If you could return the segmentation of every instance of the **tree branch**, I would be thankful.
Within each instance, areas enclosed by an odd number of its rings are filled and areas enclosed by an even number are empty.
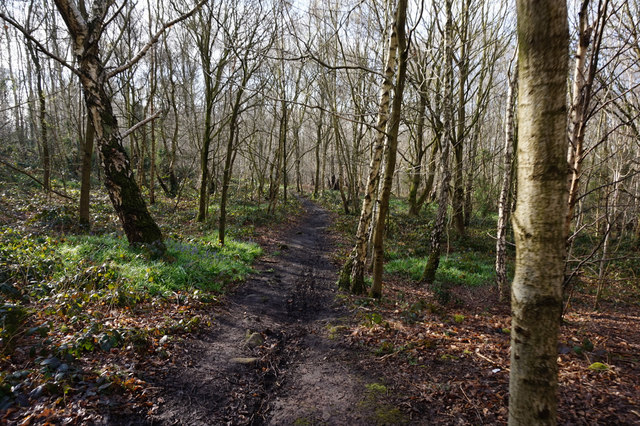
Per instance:
[[[76,4],[67,0],[53,0],[58,10],[73,38],[81,36],[86,37],[88,30],[88,26],[86,21]],[[79,44],[75,39],[73,45],[75,46]]]
[[[123,139],[135,131],[149,122],[155,119],[160,115],[162,111],[159,110],[154,114],[137,123],[133,126],[124,132],[123,131],[122,137]]]
[[[51,52],[40,42],[32,36],[30,32],[16,21],[10,17],[1,12],[0,13],[0,18],[15,28],[25,36],[29,40],[34,43],[38,50],[50,58],[55,60],[78,76],[81,74],[70,64],[66,61],[60,57]]]
[[[131,60],[108,73],[107,78],[109,79],[125,71],[130,68],[138,62],[154,44],[158,42],[163,33],[172,26],[192,16],[202,6],[209,0],[200,0],[193,9],[177,18],[164,24],[152,37],[147,43]]]

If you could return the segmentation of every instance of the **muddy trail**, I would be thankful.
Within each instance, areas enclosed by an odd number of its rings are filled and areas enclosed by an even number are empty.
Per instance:
[[[330,263],[331,243],[327,229],[330,222],[328,213],[308,200],[303,200],[304,216],[283,233],[274,252],[267,255],[256,266],[257,272],[230,297],[216,317],[211,331],[184,342],[170,367],[158,378],[148,378],[154,392],[152,408],[147,413],[135,415],[115,415],[109,420],[119,424],[196,425],[231,424],[372,424],[366,405],[362,403],[367,377],[358,367],[357,355],[336,333],[337,324],[348,314],[336,301],[336,266]]]

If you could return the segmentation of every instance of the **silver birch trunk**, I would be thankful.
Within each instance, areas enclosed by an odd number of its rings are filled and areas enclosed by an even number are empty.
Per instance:
[[[395,62],[398,44],[395,17],[389,39],[384,71],[384,76],[380,91],[378,115],[376,125],[375,139],[372,150],[368,176],[356,236],[356,243],[348,260],[341,271],[339,285],[343,288],[350,287],[352,293],[361,294],[365,292],[364,273],[367,251],[368,231],[372,221],[374,201],[380,178],[380,172],[383,155],[384,142],[389,118],[390,94],[393,87],[393,79],[395,72]]]
[[[453,57],[452,34],[453,30],[452,15],[452,0],[446,0],[445,6],[446,10],[445,45],[444,97],[443,116],[443,134],[441,158],[441,184],[438,197],[438,208],[434,225],[431,235],[429,256],[422,277],[422,281],[429,285],[433,284],[440,260],[442,236],[445,230],[447,211],[449,200],[449,187],[451,176],[449,165],[449,149],[453,136]]]
[[[571,172],[569,179],[569,190],[568,209],[565,224],[565,234],[569,239],[568,243],[571,244],[570,229],[579,195],[579,187],[582,170],[582,164],[584,160],[584,147],[587,124],[590,117],[589,111],[592,95],[593,83],[598,66],[599,54],[604,27],[606,23],[609,0],[605,0],[600,3],[596,20],[593,24],[589,22],[588,11],[590,0],[583,0],[579,14],[578,42],[574,72],[570,116],[570,123],[568,135],[570,144],[568,150],[567,158]],[[589,53],[589,48],[593,38],[593,47]]]
[[[463,169],[464,167],[464,147],[466,135],[466,104],[465,100],[469,74],[468,40],[469,22],[469,9],[470,5],[468,1],[463,1],[461,7],[462,8],[459,26],[460,48],[458,61],[458,95],[457,128],[455,138],[452,142],[454,154],[454,166],[452,200],[452,220],[454,229],[459,237],[463,237],[465,232],[464,206],[465,198]]]
[[[562,286],[566,248],[564,233],[564,225],[567,209],[567,109],[566,100],[568,61],[568,26],[566,2],[554,0],[517,0],[517,15],[519,59],[517,177],[517,207],[512,220],[516,245],[516,268],[511,297],[512,308],[511,359],[509,393],[509,425],[555,425],[557,421],[557,390],[558,384],[557,345],[559,322],[562,305]]]
[[[384,177],[378,199],[378,211],[374,228],[373,251],[373,280],[370,295],[377,298],[381,297],[382,291],[382,280],[384,257],[384,243],[385,219],[388,212],[390,195],[395,171],[399,130],[403,95],[406,77],[408,54],[405,25],[406,21],[407,0],[399,0],[395,20],[395,31],[397,35],[397,49],[400,54],[389,129],[386,140]]]
[[[130,160],[122,145],[122,137],[118,128],[117,120],[112,108],[111,98],[107,91],[109,74],[103,66],[99,44],[104,28],[104,20],[111,4],[107,1],[95,2],[92,7],[91,18],[88,22],[76,5],[66,0],[56,0],[55,4],[67,27],[72,40],[77,62],[76,74],[80,77],[87,109],[95,134],[96,143],[104,171],[104,183],[115,211],[119,218],[129,242],[136,243],[154,244],[159,252],[163,252],[165,248],[161,231],[149,213],[133,175]]]
[[[509,284],[507,279],[506,262],[506,243],[507,225],[510,217],[511,205],[509,201],[509,193],[512,186],[514,134],[515,90],[517,83],[517,72],[513,72],[510,68],[509,73],[507,100],[507,105],[505,115],[505,139],[503,164],[504,168],[502,186],[499,198],[498,209],[497,239],[496,246],[496,280],[498,285],[499,295],[500,302],[507,302],[509,297]]]

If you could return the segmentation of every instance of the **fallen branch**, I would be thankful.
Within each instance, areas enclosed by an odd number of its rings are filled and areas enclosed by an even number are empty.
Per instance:
[[[39,180],[39,179],[29,172],[23,169],[21,169],[5,161],[0,159],[0,163],[13,170],[20,173],[25,175],[30,178],[44,188],[45,186],[43,182]],[[52,188],[48,189],[57,195],[70,200],[75,200],[74,198],[66,194],[60,192]]]

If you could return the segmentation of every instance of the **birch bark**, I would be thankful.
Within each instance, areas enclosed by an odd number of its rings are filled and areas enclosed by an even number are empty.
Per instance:
[[[499,298],[501,302],[507,302],[510,290],[506,270],[506,242],[507,226],[510,216],[511,206],[509,194],[512,186],[514,137],[515,92],[517,85],[517,72],[512,72],[511,67],[509,70],[509,82],[507,96],[507,106],[505,114],[505,136],[503,165],[504,169],[501,192],[499,197],[496,251],[496,276],[499,292]]]
[[[383,156],[383,150],[389,116],[391,91],[393,87],[393,78],[395,74],[395,64],[398,43],[395,13],[391,32],[389,39],[384,71],[384,77],[381,85],[377,120],[376,125],[376,135],[372,150],[368,176],[356,236],[356,243],[348,260],[341,271],[339,285],[344,288],[350,287],[351,292],[355,294],[361,294],[365,292],[364,273],[366,260],[368,235],[373,215],[374,201],[380,178],[380,172]]]
[[[516,270],[511,294],[512,317],[509,413],[509,425],[555,425],[557,421],[557,341],[562,302],[562,287],[566,247],[565,243],[564,226],[567,209],[567,169],[566,156],[568,145],[566,134],[567,118],[568,27],[566,2],[554,0],[517,0],[519,66],[518,84],[517,207],[512,220],[516,245]]]
[[[397,49],[399,53],[398,70],[397,74],[391,114],[385,149],[385,167],[381,190],[379,196],[379,207],[374,227],[373,250],[374,254],[373,263],[373,281],[370,293],[372,297],[381,297],[384,256],[383,243],[384,239],[385,221],[389,207],[389,201],[396,163],[399,127],[400,123],[404,87],[406,79],[408,52],[405,26],[406,22],[407,0],[399,0],[395,20],[395,30],[397,34]]]

